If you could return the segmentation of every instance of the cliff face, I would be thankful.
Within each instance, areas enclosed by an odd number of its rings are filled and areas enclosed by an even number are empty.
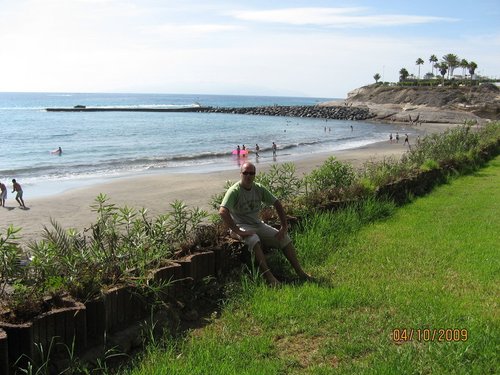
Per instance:
[[[368,107],[377,119],[396,121],[414,121],[417,115],[421,121],[432,122],[460,122],[471,120],[482,122],[487,119],[494,120],[500,120],[500,89],[494,84],[484,84],[479,86],[465,87],[413,87],[385,86],[374,84],[356,89],[349,93],[344,105],[353,106]]]
[[[392,86],[372,85],[359,88],[348,93],[348,102],[371,102],[375,104],[400,104],[421,105],[446,109],[453,109],[481,105],[487,103],[500,103],[500,90],[496,85],[490,84],[484,84],[479,86],[465,87],[412,87],[408,88],[396,86]]]

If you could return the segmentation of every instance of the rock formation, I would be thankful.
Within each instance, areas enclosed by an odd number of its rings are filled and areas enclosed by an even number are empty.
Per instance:
[[[374,84],[356,89],[348,93],[348,98],[344,101],[327,102],[319,105],[327,107],[343,105],[355,107],[366,108],[372,113],[374,119],[387,121],[410,122],[461,123],[465,121],[474,121],[481,123],[491,120],[500,120],[500,90],[495,84],[484,84],[477,86],[439,87],[417,86],[412,87],[390,86]]]

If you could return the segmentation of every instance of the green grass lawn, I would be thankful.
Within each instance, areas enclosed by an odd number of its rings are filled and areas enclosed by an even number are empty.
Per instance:
[[[390,204],[367,203],[361,210],[334,214],[322,214],[308,221],[294,236],[301,260],[321,280],[316,283],[288,284],[278,289],[270,289],[251,275],[243,278],[237,294],[224,307],[220,317],[204,328],[190,333],[185,339],[149,347],[147,352],[128,374],[429,374],[492,374],[500,372],[500,322],[499,318],[500,282],[500,160],[498,156],[484,168],[473,174],[456,179],[436,189],[428,196],[396,209]],[[286,265],[278,259],[273,259],[273,267]],[[400,337],[396,343],[393,338],[394,329]]]

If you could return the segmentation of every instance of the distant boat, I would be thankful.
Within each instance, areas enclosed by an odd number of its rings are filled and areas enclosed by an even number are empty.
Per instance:
[[[77,109],[84,109],[87,107],[83,105],[76,105],[72,108]]]

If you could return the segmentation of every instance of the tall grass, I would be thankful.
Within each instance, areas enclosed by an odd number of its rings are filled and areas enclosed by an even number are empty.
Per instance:
[[[390,201],[377,201],[373,197],[348,206],[344,209],[336,212],[330,212],[316,213],[302,220],[298,229],[294,234],[294,242],[298,250],[299,255],[302,256],[307,265],[314,266],[323,263],[327,255],[343,246],[347,244],[353,235],[365,225],[370,223],[390,216],[395,209],[394,203]]]

